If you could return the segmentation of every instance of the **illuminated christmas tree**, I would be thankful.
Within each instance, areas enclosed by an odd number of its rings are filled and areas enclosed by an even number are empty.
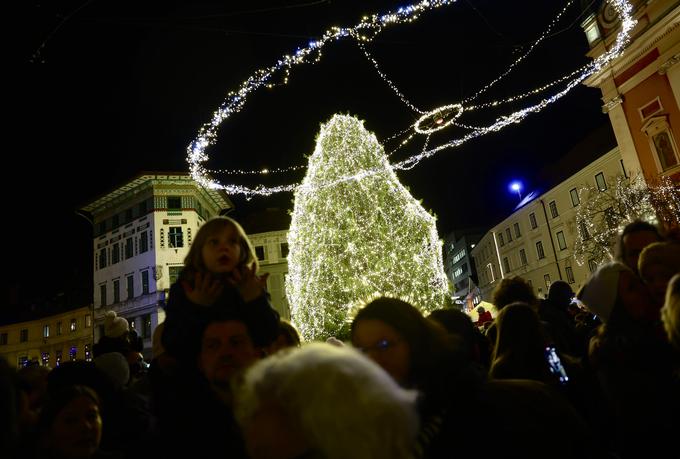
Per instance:
[[[575,222],[577,235],[574,254],[578,263],[583,265],[588,259],[598,263],[613,259],[618,236],[625,226],[635,220],[642,220],[656,225],[665,231],[677,230],[680,224],[680,189],[665,177],[661,177],[657,183],[647,184],[641,175],[629,179],[622,176],[611,177],[607,182],[615,184],[602,191],[594,186],[580,190],[579,195],[581,203],[578,209]]]
[[[335,114],[320,130],[303,184],[297,189],[289,237],[289,273],[286,283],[287,296],[290,303],[293,321],[307,340],[341,336],[356,309],[365,301],[377,295],[387,295],[405,299],[425,312],[442,307],[447,293],[447,281],[443,269],[441,250],[434,217],[428,213],[400,182],[389,164],[383,149],[374,135],[366,130],[360,120],[352,116]]]

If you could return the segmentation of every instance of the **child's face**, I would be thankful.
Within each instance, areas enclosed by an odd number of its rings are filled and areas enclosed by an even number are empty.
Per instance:
[[[210,236],[202,248],[202,257],[207,270],[215,274],[231,273],[237,267],[241,258],[241,248],[239,235],[235,228],[228,226]]]

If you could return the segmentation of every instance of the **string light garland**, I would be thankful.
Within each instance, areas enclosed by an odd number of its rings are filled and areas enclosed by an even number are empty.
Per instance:
[[[288,274],[285,285],[293,322],[307,340],[325,339],[331,336],[341,336],[355,312],[366,300],[378,295],[387,295],[405,299],[426,312],[442,307],[448,293],[448,284],[443,268],[441,249],[434,216],[427,212],[400,182],[389,164],[383,148],[374,135],[366,130],[360,120],[352,116],[335,114],[321,129],[302,185],[295,190],[294,209],[289,233]],[[360,180],[345,181],[348,172],[360,174],[367,169],[376,172]]]
[[[501,74],[470,97],[458,103],[448,104],[429,110],[411,127],[413,131],[422,134],[430,134],[433,130],[423,129],[423,125],[431,122],[453,126],[465,126],[471,132],[430,149],[422,151],[392,165],[393,169],[410,169],[423,160],[445,149],[457,147],[474,138],[498,131],[512,124],[519,123],[529,115],[540,111],[561,98],[591,75],[600,71],[622,52],[630,37],[630,32],[637,22],[631,17],[632,5],[626,0],[606,0],[619,15],[621,27],[611,48],[580,69],[545,85],[505,99],[467,106],[466,103],[476,99],[508,74],[546,37],[574,0],[570,0],[531,47]],[[272,88],[278,84],[273,81],[278,77],[286,85],[292,68],[303,63],[317,62],[322,58],[321,49],[328,44],[346,38],[354,38],[373,63],[380,76],[409,107],[418,113],[422,113],[414,104],[410,103],[380,69],[377,63],[365,50],[364,44],[369,43],[387,27],[416,21],[422,13],[455,3],[457,0],[425,0],[387,13],[365,16],[355,27],[332,27],[325,32],[320,39],[310,41],[307,47],[297,49],[295,53],[282,56],[274,65],[258,70],[240,85],[238,90],[229,93],[226,100],[214,113],[211,121],[200,129],[197,137],[187,148],[187,160],[192,177],[203,186],[225,190],[228,194],[258,195],[267,196],[275,193],[294,191],[298,184],[271,186],[259,185],[252,187],[230,184],[224,185],[209,176],[210,170],[203,165],[208,159],[206,149],[217,141],[217,129],[222,122],[242,109],[249,94],[263,87]],[[456,121],[461,114],[474,110],[500,106],[536,95],[561,83],[566,84],[562,90],[527,107],[499,116],[490,125],[473,127]],[[362,171],[336,179],[333,183],[316,183],[317,187],[332,186],[339,181],[357,180],[379,171]],[[447,107],[457,107],[451,119],[438,117]],[[246,171],[230,170],[231,174],[239,173],[262,174],[271,172],[267,171]],[[277,168],[277,172],[296,170],[301,166],[292,166],[288,168]],[[401,146],[411,140],[412,136],[402,142]]]
[[[603,191],[594,186],[583,188],[578,191],[580,202],[575,221],[575,238],[574,255],[579,266],[591,261],[597,264],[613,259],[618,236],[627,224],[636,220],[646,221],[654,225],[658,225],[666,229],[680,229],[680,189],[666,177],[662,176],[656,184],[648,185],[640,174],[631,179],[621,176],[612,177],[607,181],[614,184]]]

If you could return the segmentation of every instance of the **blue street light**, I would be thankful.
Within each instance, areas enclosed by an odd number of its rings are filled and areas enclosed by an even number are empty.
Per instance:
[[[518,181],[514,181],[510,183],[509,187],[512,191],[517,193],[521,201],[522,197],[521,193],[522,187],[522,183]]]

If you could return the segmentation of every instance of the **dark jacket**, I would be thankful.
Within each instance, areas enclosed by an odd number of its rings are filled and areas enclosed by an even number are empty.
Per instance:
[[[165,324],[162,336],[162,343],[166,351],[171,355],[181,361],[192,362],[200,349],[202,333],[206,325],[216,317],[232,317],[245,323],[255,346],[260,347],[266,346],[275,340],[278,333],[279,315],[271,306],[266,293],[251,302],[246,303],[234,287],[226,287],[216,302],[210,306],[196,305],[189,300],[179,280],[171,287],[168,302],[165,308],[166,314]]]

